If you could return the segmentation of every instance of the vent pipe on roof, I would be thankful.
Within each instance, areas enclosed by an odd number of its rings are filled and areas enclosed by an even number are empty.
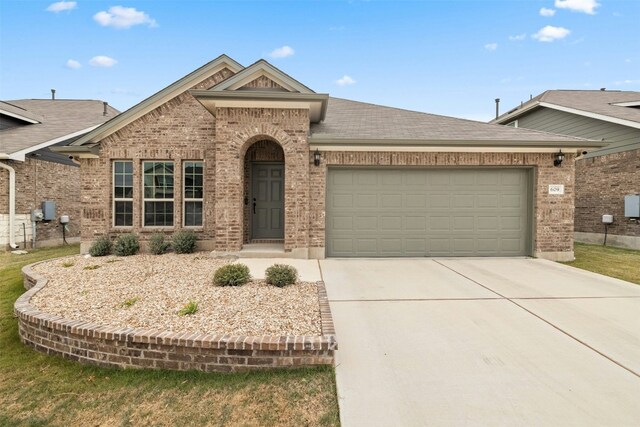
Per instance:
[[[56,91],[55,89],[51,89],[51,99],[54,100],[55,100],[55,95]]]
[[[494,117],[498,118],[499,116],[499,108],[500,98],[496,98],[495,100],[496,108],[496,114],[495,112],[496,116]]]
[[[103,116],[106,116],[107,114],[107,112],[108,102],[103,102]]]

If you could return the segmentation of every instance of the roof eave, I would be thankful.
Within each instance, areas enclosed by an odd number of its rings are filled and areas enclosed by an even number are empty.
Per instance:
[[[606,146],[608,143],[600,141],[588,140],[574,140],[523,141],[503,140],[441,140],[419,139],[372,139],[350,138],[340,138],[318,135],[312,135],[308,140],[310,144],[321,146],[322,145],[347,146],[345,145],[360,146],[369,146],[373,147],[382,146],[412,147],[427,146],[450,147],[472,147],[476,148],[480,147],[521,148],[556,148],[560,147],[577,148],[596,148]]]

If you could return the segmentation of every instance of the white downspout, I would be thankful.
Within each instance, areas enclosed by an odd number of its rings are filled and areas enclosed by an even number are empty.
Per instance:
[[[18,245],[16,245],[15,240],[15,231],[14,227],[15,221],[15,171],[12,167],[8,165],[3,162],[0,162],[0,167],[7,170],[9,173],[9,237],[10,247],[13,249],[18,249]]]

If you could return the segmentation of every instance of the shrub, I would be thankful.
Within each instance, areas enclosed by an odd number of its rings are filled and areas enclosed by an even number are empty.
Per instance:
[[[139,302],[139,297],[134,297],[132,298],[126,299],[121,305],[122,308],[128,308],[135,304],[138,300]]]
[[[108,236],[102,236],[95,240],[91,246],[89,250],[89,254],[93,257],[97,257],[109,255],[112,251],[113,245],[111,241]]]
[[[71,261],[66,261],[61,264],[62,267],[67,268],[71,267],[75,265],[75,262]]]
[[[268,268],[265,272],[265,277],[268,284],[274,285],[278,287],[281,287],[295,283],[298,278],[298,274],[297,270],[293,267],[289,265],[279,264],[274,264]]]
[[[95,270],[101,267],[99,266],[101,265],[88,265],[90,266],[86,266],[82,269],[85,270]]]
[[[193,253],[196,248],[196,235],[190,231],[186,231],[182,230],[177,232],[173,234],[172,241],[172,245],[175,252],[179,254]]]
[[[128,234],[124,234],[117,237],[114,243],[113,248],[115,254],[119,256],[128,256],[135,255],[139,251],[140,247],[138,239],[136,235],[132,233]]]
[[[194,301],[189,301],[183,308],[179,310],[178,315],[180,316],[191,315],[196,313],[198,309],[198,303]]]
[[[148,245],[149,252],[155,255],[160,255],[166,252],[170,245],[165,239],[165,235],[161,233],[155,233],[150,237]]]
[[[219,268],[214,275],[214,284],[218,286],[238,286],[247,283],[251,278],[248,267],[244,264],[229,264]]]

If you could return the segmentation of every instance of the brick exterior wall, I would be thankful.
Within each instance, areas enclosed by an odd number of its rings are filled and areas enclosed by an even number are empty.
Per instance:
[[[603,214],[612,214],[615,222],[608,227],[608,233],[614,235],[640,237],[640,222],[631,220],[624,217],[624,196],[631,194],[640,194],[640,150],[634,150],[585,159],[576,160],[576,204],[575,231],[586,233],[604,233],[604,227],[601,220]]]
[[[202,247],[212,249],[210,243],[215,237],[215,167],[215,118],[186,91],[101,141],[99,159],[81,159],[82,181],[82,250],[86,251],[96,236],[135,232],[144,240],[152,233],[160,231],[170,234],[182,227],[182,162],[190,160],[204,160],[205,178],[205,197],[203,203],[203,227],[196,229]],[[143,160],[174,160],[174,213],[175,227],[149,228],[142,227],[142,164]],[[112,207],[112,164],[113,160],[133,160],[134,210],[133,227],[114,227]],[[191,89],[207,89],[232,75],[231,71],[225,68]]]
[[[248,194],[250,182],[250,161],[285,160],[285,215],[284,248],[292,257],[323,257],[325,244],[325,198],[327,167],[339,165],[475,166],[529,167],[534,170],[534,214],[534,255],[554,259],[568,260],[573,258],[574,175],[574,157],[568,154],[561,168],[554,167],[552,153],[481,153],[323,152],[321,166],[315,168],[307,139],[309,132],[309,111],[301,109],[217,107],[214,116],[210,113],[186,92],[101,141],[100,159],[82,160],[82,239],[84,252],[96,236],[130,232],[138,233],[143,241],[158,228],[142,228],[141,165],[143,160],[170,160],[175,162],[175,226],[162,229],[168,233],[180,228],[182,213],[182,160],[205,160],[204,226],[197,229],[200,249],[213,249],[220,253],[239,251],[250,239],[249,215],[250,203],[244,206],[244,196]],[[128,228],[112,226],[111,169],[112,160],[134,159],[134,226]],[[232,72],[225,70],[202,83],[199,88],[208,87],[230,76]],[[252,88],[277,87],[262,76],[248,84]],[[564,184],[565,195],[548,195],[549,184]]]
[[[15,169],[16,174],[16,214],[22,214],[21,218],[29,218],[26,228],[31,228],[30,214],[33,209],[41,209],[42,201],[47,200],[56,201],[56,220],[48,222],[38,222],[36,228],[37,244],[44,246],[62,243],[62,226],[59,221],[60,215],[70,215],[70,221],[66,235],[69,240],[80,236],[80,229],[81,207],[78,195],[80,191],[80,168],[73,166],[39,160],[28,156],[24,162],[12,161],[3,161]],[[9,206],[9,173],[3,169],[0,172],[0,214],[8,214]],[[16,221],[16,240],[22,247],[23,235],[21,222]],[[8,249],[8,242],[2,242],[1,249]],[[31,235],[30,229],[26,231]]]
[[[108,327],[77,320],[66,319],[39,311],[30,304],[30,298],[47,284],[47,279],[35,273],[30,265],[23,268],[24,284],[28,291],[15,302],[14,311],[18,319],[20,341],[38,351],[51,355],[57,355],[80,362],[105,367],[132,367],[179,370],[198,370],[208,372],[221,372],[300,367],[318,365],[333,365],[337,345],[334,328],[324,283],[318,281],[318,293],[322,332],[320,336],[224,336],[205,334],[175,333],[159,330]]]
[[[574,177],[573,156],[568,154],[561,167],[553,167],[553,155],[549,153],[434,153],[380,152],[322,152],[321,167],[310,167],[310,200],[313,200],[310,211],[310,247],[325,247],[325,200],[327,167],[340,165],[367,166],[487,166],[534,167],[534,255],[555,259],[573,259]],[[548,195],[549,184],[564,184],[565,195]],[[309,153],[310,162],[313,153]]]
[[[218,108],[216,112],[216,190],[217,197],[215,246],[217,251],[237,251],[241,249],[244,234],[243,195],[244,186],[243,181],[244,158],[249,147],[257,141],[268,140],[277,142],[283,148],[285,160],[285,250],[308,249],[309,225],[308,217],[309,207],[309,147],[307,141],[309,129],[309,118],[307,110],[258,108]]]

